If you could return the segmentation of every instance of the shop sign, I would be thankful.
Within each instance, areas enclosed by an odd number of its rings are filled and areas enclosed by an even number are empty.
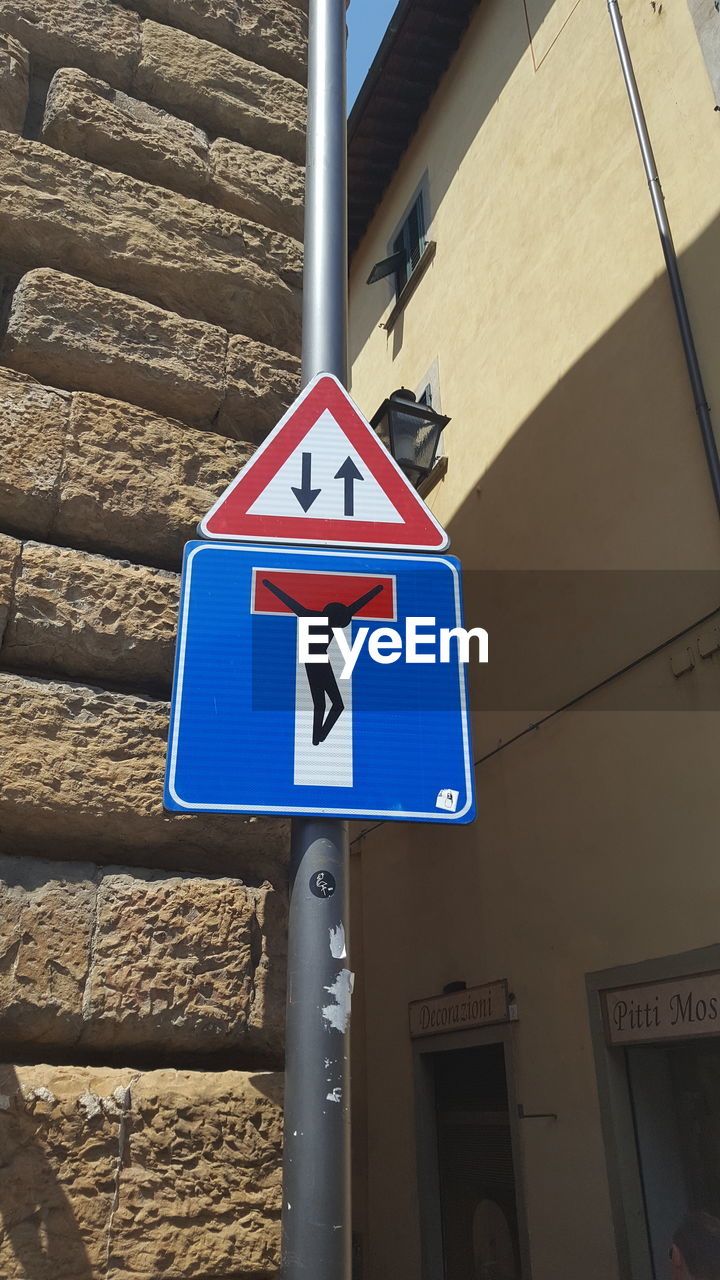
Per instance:
[[[510,1017],[507,980],[500,980],[472,988],[411,1002],[409,1006],[410,1036],[414,1038],[457,1031],[462,1031],[508,1021]]]
[[[604,992],[603,996],[606,1037],[609,1045],[618,1045],[690,1038],[720,1034],[720,971],[642,985],[638,985]]]

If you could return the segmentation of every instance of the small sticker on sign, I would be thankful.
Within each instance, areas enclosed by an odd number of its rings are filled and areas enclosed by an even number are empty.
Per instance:
[[[452,812],[456,811],[459,798],[459,792],[451,789],[443,789],[438,794],[436,802],[436,808]]]

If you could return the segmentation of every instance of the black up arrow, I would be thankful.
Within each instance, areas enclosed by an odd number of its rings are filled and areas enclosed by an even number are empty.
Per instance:
[[[311,475],[312,455],[308,452],[303,452],[302,457],[302,465],[301,488],[292,487],[292,491],[305,512],[307,512],[318,496],[321,492],[321,489],[311,489]]]
[[[344,516],[354,516],[354,484],[356,480],[364,481],[364,478],[357,468],[350,456],[348,456],[334,477],[339,478],[344,480]]]

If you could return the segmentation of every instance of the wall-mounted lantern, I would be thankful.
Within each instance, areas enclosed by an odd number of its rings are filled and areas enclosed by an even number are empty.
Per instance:
[[[431,407],[416,400],[412,392],[403,387],[394,392],[383,403],[371,419],[371,424],[396,461],[413,485],[418,488],[431,471],[436,459],[441,433],[451,419],[434,411]]]

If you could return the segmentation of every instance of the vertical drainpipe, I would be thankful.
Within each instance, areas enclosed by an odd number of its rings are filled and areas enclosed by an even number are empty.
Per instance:
[[[639,92],[617,0],[608,0],[608,7],[634,123],[637,134],[659,233],[698,420],[716,506],[720,515],[720,459],[689,317],[669,221]]]

